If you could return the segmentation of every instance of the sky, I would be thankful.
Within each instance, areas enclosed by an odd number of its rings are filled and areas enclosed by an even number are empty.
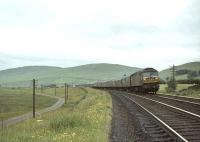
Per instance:
[[[200,15],[200,0],[83,0],[20,0],[0,0],[0,70],[22,66],[41,65],[68,67],[93,63],[107,63],[120,64],[135,67],[153,67],[160,70],[170,67],[174,64],[177,65],[194,61],[200,61]]]

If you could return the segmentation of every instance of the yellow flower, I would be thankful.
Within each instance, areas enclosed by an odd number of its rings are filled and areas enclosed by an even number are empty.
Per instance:
[[[44,120],[39,120],[38,118],[37,122],[42,122]]]
[[[73,138],[76,134],[74,133],[72,133]]]

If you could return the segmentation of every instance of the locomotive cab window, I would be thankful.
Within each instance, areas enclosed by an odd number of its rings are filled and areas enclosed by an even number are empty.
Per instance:
[[[143,75],[143,77],[158,77],[158,72],[144,72]]]
[[[153,80],[158,80],[158,72],[152,71],[154,72],[143,72],[143,79],[144,81]]]
[[[158,72],[150,72],[150,77],[158,77]]]
[[[143,77],[150,77],[150,72],[144,72],[143,75]]]

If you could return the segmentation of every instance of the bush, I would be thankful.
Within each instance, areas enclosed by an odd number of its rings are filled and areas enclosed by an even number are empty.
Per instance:
[[[190,70],[184,69],[180,70],[178,70],[176,71],[176,75],[182,75],[187,74],[191,71]]]
[[[197,72],[195,71],[191,71],[189,72],[187,77],[189,78],[187,79],[191,79],[197,77]]]
[[[176,81],[173,81],[171,78],[167,83],[166,92],[174,92],[175,91],[177,86]]]
[[[78,113],[73,113],[73,112],[70,114],[62,114],[56,115],[58,116],[50,120],[50,128],[56,131],[61,131],[67,128],[72,128],[84,126],[83,127],[86,125],[90,125],[90,123],[88,119],[82,114]]]

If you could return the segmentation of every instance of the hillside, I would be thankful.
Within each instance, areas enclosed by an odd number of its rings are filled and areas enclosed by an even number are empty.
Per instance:
[[[31,80],[34,78],[38,80],[38,85],[43,84],[62,84],[66,82],[71,84],[72,83],[77,84],[92,83],[97,81],[101,81],[114,80],[122,78],[124,74],[128,75],[140,70],[140,68],[132,67],[125,66],[116,64],[110,64],[102,63],[100,64],[90,64],[73,67],[65,68],[56,67],[48,66],[29,66],[10,69],[0,71],[0,85],[5,86],[31,86]],[[196,71],[197,75],[194,79],[200,79],[200,62],[190,62],[192,63],[187,63],[182,65],[176,66],[176,70],[180,72],[182,70],[181,74],[176,75],[176,79],[179,80],[183,79],[187,79],[190,72],[191,71]],[[171,73],[169,69],[165,69],[159,73],[160,77],[165,80],[166,78],[171,76]],[[186,73],[182,71],[187,71]]]
[[[29,86],[31,85],[31,81],[34,77],[38,80],[38,84],[51,84],[53,83],[60,84],[65,82],[70,83],[80,84],[83,83],[90,83],[98,81],[103,81],[117,79],[122,78],[124,74],[130,74],[135,72],[140,69],[139,68],[124,66],[123,65],[111,64],[101,63],[103,64],[91,64],[74,67],[66,68],[55,67],[45,66],[29,66],[11,69],[0,71],[0,84],[10,86]]]
[[[192,79],[200,79],[200,72],[199,74],[200,68],[200,62],[193,62],[184,64],[176,66],[175,66],[177,74],[176,72],[176,78],[177,80],[188,79],[188,75],[191,74],[192,71],[195,71],[197,76]],[[166,69],[160,72],[159,74],[162,79],[166,80],[167,77],[171,77],[171,73],[172,74],[169,68],[167,69]]]

